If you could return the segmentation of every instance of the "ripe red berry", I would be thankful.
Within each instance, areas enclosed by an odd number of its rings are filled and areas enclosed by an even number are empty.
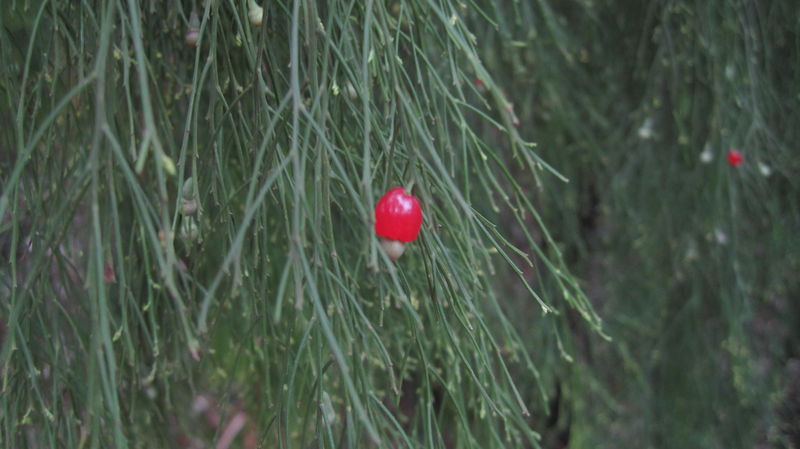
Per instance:
[[[743,162],[743,154],[739,150],[735,149],[729,149],[727,156],[727,160],[730,166],[736,167]]]
[[[420,204],[417,198],[412,195],[406,193],[404,187],[395,187],[386,192],[378,202],[375,209],[375,230],[378,235],[387,239],[408,242],[413,241],[419,233],[423,219]]]
[[[405,243],[416,239],[420,231],[423,218],[420,204],[417,198],[412,195],[406,193],[404,187],[395,187],[386,192],[378,202],[375,208],[375,233],[383,238],[382,245],[387,254],[394,261],[404,253]]]

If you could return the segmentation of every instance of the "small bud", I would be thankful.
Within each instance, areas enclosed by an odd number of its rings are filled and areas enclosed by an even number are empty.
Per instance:
[[[185,36],[185,41],[188,46],[195,48],[197,47],[197,43],[199,39],[199,30],[197,29],[189,28]]]
[[[199,235],[200,237],[199,229],[193,218],[190,218],[183,223],[179,231],[179,236],[184,242],[189,243],[199,241]]]
[[[729,80],[733,80],[735,73],[734,67],[732,65],[728,64],[724,69],[724,73],[725,77]]]
[[[710,163],[713,159],[713,154],[710,146],[707,142],[703,150],[700,154],[700,161],[703,163]]]
[[[727,234],[723,231],[718,228],[714,230],[714,237],[717,243],[721,245],[726,245],[728,242],[728,238]]]
[[[196,11],[191,11],[190,17],[187,31],[185,37],[185,41],[188,46],[192,47],[196,47],[199,39],[199,29],[200,23],[198,15]]]
[[[769,177],[772,173],[772,169],[767,165],[760,161],[758,163],[758,168],[761,175],[765,177]]]
[[[639,138],[645,140],[650,139],[653,135],[653,117],[648,117],[640,127],[637,132]]]
[[[174,176],[176,173],[176,168],[174,163],[170,157],[163,153],[161,159],[162,166],[169,176]]]
[[[192,177],[188,177],[184,182],[182,189],[182,196],[185,200],[189,200],[194,198],[194,183]]]

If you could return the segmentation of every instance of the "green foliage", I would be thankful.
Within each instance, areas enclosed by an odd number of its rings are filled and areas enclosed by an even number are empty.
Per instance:
[[[251,26],[246,4],[207,1],[193,10],[185,4],[168,8],[132,1],[18,3],[11,11],[31,11],[29,24],[9,23],[2,42],[6,62],[3,84],[9,124],[2,138],[12,157],[4,161],[0,213],[5,241],[2,314],[8,330],[3,343],[2,436],[6,447],[165,447],[205,440],[225,441],[238,413],[246,419],[245,440],[271,447],[356,447],[378,444],[408,447],[538,445],[528,420],[529,408],[544,409],[545,389],[521,396],[510,371],[537,379],[537,367],[498,301],[491,280],[502,260],[521,273],[510,255],[536,266],[560,289],[554,295],[526,284],[531,317],[570,306],[585,316],[591,329],[601,324],[546,231],[536,242],[529,234],[530,256],[511,245],[498,230],[491,204],[508,210],[519,223],[538,213],[506,164],[512,162],[534,176],[553,176],[512,125],[505,98],[479,59],[460,10],[447,3],[269,2],[265,27]],[[372,206],[387,187],[407,185],[422,201],[426,220],[422,234],[396,265],[383,254],[372,231]],[[484,122],[505,136],[503,144],[490,147],[473,129]],[[198,426],[196,413],[218,414],[216,425]],[[472,87],[473,72],[487,81],[485,96]],[[198,24],[196,48],[183,35]]]
[[[536,203],[555,240],[564,243],[566,260],[579,276],[615,344],[601,344],[581,330],[561,333],[577,363],[557,371],[571,380],[567,403],[572,403],[572,447],[793,447],[788,437],[799,423],[789,411],[777,417],[774,411],[796,408],[796,398],[784,386],[797,381],[788,368],[798,357],[798,312],[800,249],[796,233],[800,226],[797,145],[799,115],[797,89],[800,71],[800,11],[788,1],[620,2],[563,4],[536,2],[505,3],[499,29],[478,38],[497,61],[489,65],[514,68],[500,75],[500,84],[521,95],[515,105],[528,137],[536,140],[544,158],[573,181],[566,187],[548,177]],[[744,163],[735,169],[727,164],[724,156],[731,147],[744,151]]]
[[[800,255],[797,162],[800,12],[790,1],[594,2],[402,0],[265,1],[262,27],[248,21],[253,2],[234,0],[163,2],[144,0],[11,0],[0,16],[0,85],[6,126],[0,134],[0,383],[0,447],[476,447],[790,447],[796,435],[796,373]],[[384,256],[372,227],[372,209],[383,192],[400,184],[420,198],[425,218],[422,232],[396,263]],[[742,149],[745,163],[735,169],[724,162],[731,147]],[[186,42],[189,30],[197,31],[196,47]]]

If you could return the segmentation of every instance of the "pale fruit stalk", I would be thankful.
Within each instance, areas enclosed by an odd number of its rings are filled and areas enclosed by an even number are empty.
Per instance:
[[[256,0],[248,0],[248,16],[249,20],[253,26],[261,26],[263,22],[263,8],[254,2]]]
[[[400,258],[403,254],[406,246],[403,242],[384,238],[380,238],[380,244],[384,251],[391,260],[394,261]]]

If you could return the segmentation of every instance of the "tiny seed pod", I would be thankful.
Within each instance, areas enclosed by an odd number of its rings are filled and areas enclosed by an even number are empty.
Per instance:
[[[185,41],[187,45],[191,47],[196,48],[198,43],[199,37],[199,29],[200,23],[199,18],[196,11],[192,11],[190,15],[188,27],[185,37]]]
[[[194,182],[192,177],[188,177],[184,182],[181,193],[182,193],[182,197],[186,200],[190,200],[190,199],[194,198]]]
[[[173,160],[166,154],[161,154],[161,165],[165,172],[170,176],[174,176],[176,173],[176,167]]]
[[[199,30],[197,29],[189,28],[185,36],[185,41],[188,46],[193,47],[197,47],[197,43],[199,39]]]

